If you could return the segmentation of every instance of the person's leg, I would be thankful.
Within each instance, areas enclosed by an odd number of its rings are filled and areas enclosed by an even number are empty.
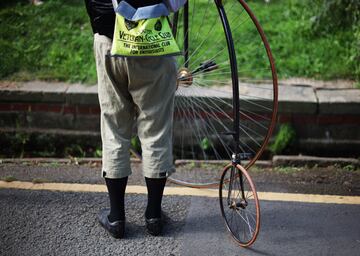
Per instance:
[[[102,157],[102,176],[105,180],[108,190],[110,202],[110,209],[102,209],[98,215],[98,219],[101,225],[114,237],[119,238],[124,237],[124,222],[125,218],[124,203],[124,195],[127,182],[127,178],[131,173],[129,154],[131,135],[135,116],[134,105],[131,97],[127,90],[127,76],[121,58],[116,59],[105,57],[108,52],[111,48],[111,39],[101,35],[95,34],[94,43],[94,47],[98,80],[98,94],[101,112],[101,132],[103,156]]]
[[[143,161],[143,171],[145,178],[148,191],[148,202],[145,214],[146,226],[148,232],[153,235],[157,235],[161,233],[162,228],[161,211],[161,204],[166,178],[175,171],[173,163],[172,150],[172,132],[173,112],[174,98],[176,87],[176,73],[177,73],[175,61],[172,57],[157,57],[151,58],[128,59],[129,73],[129,91],[138,109],[137,125],[139,138],[141,142]]]
[[[123,177],[125,178],[115,179],[111,179],[105,178],[106,184],[108,191],[110,203],[110,213],[108,217],[109,221],[112,222],[120,220],[125,220],[125,215],[124,198],[128,177]]]
[[[98,219],[100,223],[113,237],[118,238],[123,238],[125,234],[125,208],[124,201],[125,191],[127,183],[128,177],[123,177],[125,178],[113,179],[105,178],[106,186],[107,186],[110,203],[110,209],[101,209],[98,215]]]
[[[147,219],[160,218],[161,218],[161,206],[164,188],[166,183],[166,178],[159,178],[161,179],[153,178],[149,178],[145,177],[146,184],[148,193],[148,200],[147,207],[145,212],[145,216]]]
[[[135,106],[131,96],[127,89],[128,85],[127,70],[124,65],[123,58],[117,58],[105,56],[108,52],[104,50],[111,48],[111,39],[106,45],[105,49],[101,49],[99,54],[103,55],[103,61],[97,61],[98,79],[98,94],[101,112],[101,128],[102,150],[102,177],[113,179],[125,178],[131,174],[130,159],[129,153],[133,128],[135,121]],[[98,41],[103,40],[106,36],[98,36]]]
[[[129,70],[129,91],[138,109],[137,124],[138,134],[141,144],[142,151],[143,173],[145,177],[155,179],[168,177],[175,171],[172,152],[172,129],[173,119],[174,99],[176,88],[176,76],[177,72],[175,60],[171,57],[151,57],[146,58],[137,58],[127,59]]]

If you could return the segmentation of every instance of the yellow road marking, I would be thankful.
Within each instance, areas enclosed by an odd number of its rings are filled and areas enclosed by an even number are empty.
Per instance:
[[[264,192],[258,192],[258,196],[260,200],[269,201],[303,202],[308,203],[342,204],[349,204],[360,205],[360,196],[350,196],[328,195],[304,194],[286,193]],[[44,183],[38,184],[30,182],[24,182],[16,181],[10,182],[0,181],[0,188],[7,189],[43,190],[70,192],[107,192],[107,189],[105,185],[93,184],[61,183]],[[164,194],[167,195],[190,196],[200,196],[217,198],[219,195],[218,190],[214,189],[199,189],[183,187],[166,187]],[[128,185],[125,193],[134,194],[146,194],[147,190],[145,186]]]

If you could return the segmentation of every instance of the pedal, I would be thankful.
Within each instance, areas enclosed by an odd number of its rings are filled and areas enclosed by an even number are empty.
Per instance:
[[[195,74],[199,72],[209,72],[214,70],[218,68],[218,66],[215,61],[211,60],[210,60],[200,63],[199,67],[192,72],[192,74]]]
[[[250,160],[253,156],[253,154],[251,153],[240,153],[239,156],[240,160]]]
[[[220,135],[235,135],[236,133],[232,131],[228,131],[224,132],[220,132]]]

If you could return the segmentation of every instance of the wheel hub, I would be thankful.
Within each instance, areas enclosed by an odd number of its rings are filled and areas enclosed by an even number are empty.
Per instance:
[[[245,200],[241,200],[240,202],[233,201],[229,204],[229,208],[232,209],[239,210],[241,207],[241,209],[245,209],[248,205],[248,204]]]
[[[179,87],[179,85],[182,86],[187,87],[191,86],[193,82],[193,78],[192,74],[188,68],[181,68],[178,72],[177,80],[178,84]]]

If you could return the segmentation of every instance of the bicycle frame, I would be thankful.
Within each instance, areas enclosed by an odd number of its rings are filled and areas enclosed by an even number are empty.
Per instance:
[[[236,54],[234,46],[233,39],[227,16],[224,9],[222,4],[222,0],[215,0],[222,23],[226,37],[228,48],[228,52],[230,60],[231,66],[232,89],[233,97],[233,128],[232,135],[234,139],[233,148],[233,152],[231,161],[233,166],[231,170],[231,174],[229,183],[228,198],[228,205],[232,189],[232,182],[236,177],[240,177],[241,194],[243,199],[246,201],[244,192],[243,179],[241,172],[235,173],[236,168],[234,168],[237,164],[241,164],[241,158],[239,153],[240,137],[240,133],[239,129],[240,125],[240,117],[239,86],[239,82],[237,65]]]
[[[233,41],[233,38],[227,16],[223,6],[222,0],[214,0],[219,13],[226,38],[227,43],[231,69],[232,90],[233,96],[232,102],[233,108],[233,131],[226,131],[224,134],[233,136],[233,146],[232,144],[233,151],[231,160],[233,165],[241,164],[241,158],[239,150],[240,140],[240,133],[239,129],[240,125],[240,116],[239,85],[238,70],[237,66],[236,53]],[[189,0],[184,6],[183,18],[184,28],[184,58],[185,68],[188,68],[189,64],[189,37],[188,33],[189,23]],[[178,20],[179,16],[177,11],[174,15],[172,23],[173,27],[172,32],[176,38]]]
[[[235,49],[234,47],[232,34],[226,14],[222,4],[222,0],[215,0],[222,23],[226,37],[228,47],[228,51],[231,65],[232,91],[233,95],[233,119],[234,117],[233,126],[233,130],[231,133],[234,139],[233,148],[233,153],[232,160],[233,164],[240,164],[241,161],[239,153],[240,135],[239,129],[240,123],[240,115],[239,108],[240,110],[239,95],[239,82],[237,65]]]

